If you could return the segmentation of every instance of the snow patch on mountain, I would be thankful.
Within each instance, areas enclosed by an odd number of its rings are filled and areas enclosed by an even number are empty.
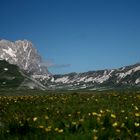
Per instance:
[[[67,83],[69,81],[69,77],[67,75],[66,77],[58,78],[59,79],[55,80],[55,83],[59,83],[59,82],[63,83]]]
[[[139,78],[135,81],[135,85],[136,84],[140,83],[140,78]]]
[[[79,80],[79,82],[87,82],[84,80],[88,77],[86,75],[85,77],[81,77]]]
[[[117,76],[121,79],[125,78],[127,75],[130,75],[135,72],[140,70],[140,66],[136,66],[138,67],[135,67],[125,72],[121,73],[117,73]]]
[[[39,81],[43,81],[51,78],[50,77],[49,75],[32,75],[32,78],[37,79],[41,80]]]
[[[94,78],[93,77],[89,77],[87,78],[83,81],[87,83],[88,82],[92,82]],[[79,82],[80,82],[80,81],[79,80]]]
[[[10,55],[12,57],[16,57],[15,53],[12,49],[8,47],[8,49],[3,49],[3,51]]]

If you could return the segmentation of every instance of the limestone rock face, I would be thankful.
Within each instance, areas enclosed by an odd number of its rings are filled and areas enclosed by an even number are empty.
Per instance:
[[[10,63],[19,66],[19,68],[24,70],[28,73],[32,75],[42,75],[46,76],[49,75],[49,71],[48,71],[47,67],[41,65],[41,56],[40,56],[32,43],[32,42],[25,40],[20,40],[13,42],[6,40],[0,40],[0,58],[1,60],[5,60]]]

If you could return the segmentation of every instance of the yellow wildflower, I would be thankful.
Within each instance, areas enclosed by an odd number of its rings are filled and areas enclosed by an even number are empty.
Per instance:
[[[98,99],[95,99],[96,102],[98,102]]]
[[[67,115],[70,117],[73,115],[69,114]]]
[[[97,117],[97,121],[100,122],[101,118],[100,120],[100,117]]]
[[[93,133],[97,133],[99,131],[97,129],[93,129]]]
[[[50,132],[52,130],[49,128],[45,128],[46,133],[47,132]]]
[[[103,110],[99,110],[101,111],[99,112],[103,114],[105,112]]]
[[[126,115],[125,119],[127,120],[128,118]]]
[[[103,116],[101,114],[97,114],[98,118],[99,117]]]
[[[39,125],[38,128],[42,128],[41,129],[45,127],[43,125]]]
[[[116,116],[115,114],[111,114],[111,118],[114,118],[115,120]]]
[[[93,140],[98,140],[98,138],[99,137],[95,136],[94,135]]]
[[[51,127],[53,126],[48,126],[49,129],[53,128]]]
[[[135,133],[135,136],[138,137],[140,135],[137,133]]]
[[[50,118],[47,116],[45,116],[45,119],[48,120]]]
[[[59,129],[58,131],[59,133],[63,133],[63,129]]]
[[[120,133],[121,132],[120,129],[116,129],[116,132]]]
[[[140,114],[139,113],[135,113],[136,118],[137,117],[140,117]]]
[[[107,109],[106,108],[106,112],[111,112],[111,110]]]
[[[55,131],[58,131],[60,129],[56,128],[55,127]]]
[[[72,122],[73,125],[76,125],[76,122]]]
[[[91,116],[91,113],[88,113],[88,116]]]
[[[118,125],[118,123],[116,122],[112,124],[113,127],[117,127]]]
[[[79,122],[84,122],[84,119],[80,119]]]
[[[135,110],[139,110],[137,106],[134,106]]]
[[[80,112],[79,110],[77,113],[78,115],[82,113]]]
[[[38,120],[37,119],[39,118],[35,117],[33,119],[34,122]]]
[[[140,125],[139,123],[135,122],[134,126],[135,124],[135,127],[139,127]]]
[[[96,112],[92,112],[92,115],[95,116],[98,114]]]
[[[121,127],[124,127],[126,125],[123,123],[122,122]]]

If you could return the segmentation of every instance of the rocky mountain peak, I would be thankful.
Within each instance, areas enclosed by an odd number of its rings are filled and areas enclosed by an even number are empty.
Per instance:
[[[37,51],[32,43],[33,42],[31,42],[27,40],[18,40],[14,42],[13,42],[6,40],[0,40],[0,58],[1,60],[5,60],[12,64],[14,64],[18,66],[22,69],[26,71],[26,72],[31,74],[32,75],[44,75],[48,76],[49,73],[47,67],[41,66],[41,57]]]

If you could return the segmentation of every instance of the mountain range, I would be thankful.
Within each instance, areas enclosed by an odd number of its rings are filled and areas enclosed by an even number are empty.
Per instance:
[[[33,42],[31,42],[27,40],[20,40],[13,42],[6,40],[0,40],[0,76],[1,74],[0,81],[0,88],[14,88],[18,89],[25,88],[35,89],[33,88],[40,89],[66,89],[70,90],[85,89],[93,90],[100,89],[117,87],[126,86],[135,86],[140,87],[140,63],[137,63],[133,65],[126,66],[116,69],[108,69],[102,70],[92,71],[81,73],[72,73],[61,75],[53,75],[49,72],[47,67],[43,65],[42,64],[42,59],[32,43]]]

